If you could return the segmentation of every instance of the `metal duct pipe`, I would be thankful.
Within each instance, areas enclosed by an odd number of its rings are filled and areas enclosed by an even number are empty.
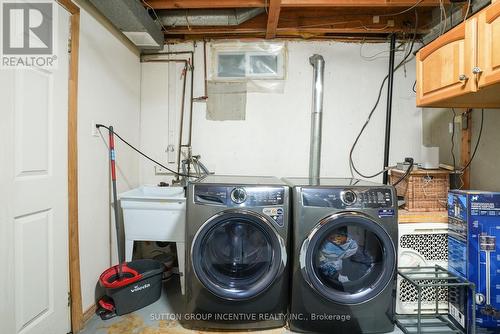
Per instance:
[[[140,1],[134,0],[89,0],[111,23],[120,30],[141,50],[158,50],[162,48],[164,44],[164,35],[160,27],[151,17]]]
[[[164,10],[158,11],[159,18],[163,25],[168,27],[173,26],[236,26],[257,16],[265,12],[265,8],[247,8],[245,9],[223,9],[177,10]]]
[[[309,58],[310,63],[313,67],[313,98],[312,103],[311,126],[310,153],[309,166],[309,178],[314,182],[318,180],[320,175],[321,149],[322,129],[323,96],[324,90],[324,60],[321,55],[315,54]]]

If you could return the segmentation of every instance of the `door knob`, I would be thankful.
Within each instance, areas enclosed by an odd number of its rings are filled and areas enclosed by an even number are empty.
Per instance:
[[[460,82],[461,81],[465,81],[469,79],[465,74],[461,74],[459,77]]]

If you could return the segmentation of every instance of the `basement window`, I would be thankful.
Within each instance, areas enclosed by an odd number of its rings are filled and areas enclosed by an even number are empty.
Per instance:
[[[246,63],[245,54],[218,54],[218,62],[217,73],[219,78],[244,78],[246,75]]]
[[[213,59],[212,68],[212,80],[224,81],[259,80],[264,79],[269,80],[283,80],[285,77],[285,56],[284,45],[279,43],[223,43],[214,45],[212,49],[212,55]]]

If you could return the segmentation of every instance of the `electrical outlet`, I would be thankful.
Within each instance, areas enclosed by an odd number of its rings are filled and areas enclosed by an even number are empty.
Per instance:
[[[155,171],[155,175],[164,175],[171,174],[171,172],[170,172],[164,168],[159,166],[154,166]]]
[[[93,119],[91,122],[92,128],[91,135],[94,137],[99,137],[99,132],[96,126],[96,123]]]
[[[377,16],[373,16],[373,23],[375,24],[380,23],[380,18],[377,14]]]
[[[387,26],[390,27],[394,27],[395,25],[395,21],[393,20],[388,20],[387,22]]]

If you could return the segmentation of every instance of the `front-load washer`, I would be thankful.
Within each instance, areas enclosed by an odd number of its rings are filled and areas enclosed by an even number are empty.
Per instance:
[[[293,264],[290,318],[290,327],[293,331],[304,332],[337,333],[376,333],[389,332],[394,329],[394,319],[398,233],[397,224],[397,198],[393,187],[354,179],[336,179],[332,178],[312,179],[291,179],[283,179],[293,188],[292,193],[293,219],[292,225],[293,235],[292,240]]]
[[[288,244],[289,240],[289,187],[277,178],[267,177],[221,176],[210,175],[188,185],[187,200],[186,241],[186,311],[184,325],[190,328],[197,328],[227,330],[244,330],[280,327],[285,325],[289,298]]]

